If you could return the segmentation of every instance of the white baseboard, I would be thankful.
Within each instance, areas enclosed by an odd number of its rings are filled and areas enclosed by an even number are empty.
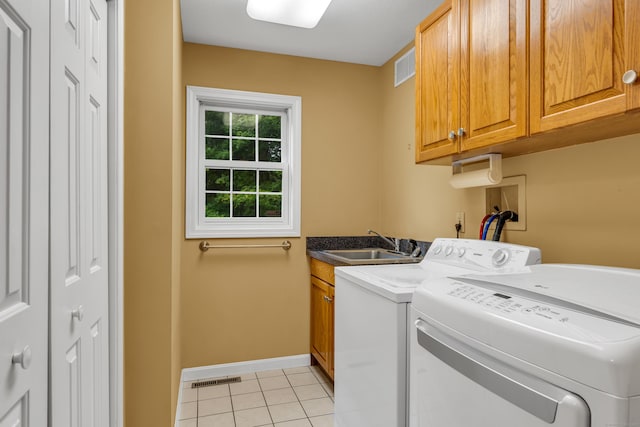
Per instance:
[[[199,379],[220,377],[267,370],[301,367],[310,365],[310,354],[302,354],[298,355],[257,360],[206,366],[200,367],[186,368],[182,370],[182,382],[191,381]]]

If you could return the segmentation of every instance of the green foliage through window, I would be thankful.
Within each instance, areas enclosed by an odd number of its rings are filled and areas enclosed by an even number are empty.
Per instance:
[[[282,217],[283,187],[283,171],[279,169],[271,169],[282,162],[282,117],[278,115],[267,115],[205,110],[205,159],[212,161],[209,166],[205,166],[205,218],[229,218]],[[246,162],[252,162],[256,165],[255,169],[247,169]],[[236,162],[244,162],[242,167]]]
[[[267,171],[261,170],[259,173],[260,183],[259,187],[261,192],[282,192],[282,171]]]
[[[210,137],[206,137],[205,144],[205,159],[229,160],[230,156],[230,152],[229,147],[230,141],[228,138]]]
[[[206,204],[205,217],[217,217],[219,218],[230,217],[230,199],[231,195],[228,193],[214,193],[210,194],[206,194]]]
[[[260,217],[282,217],[282,195],[260,195],[259,198],[260,213]]]
[[[232,146],[232,160],[249,161],[255,161],[255,144],[254,140],[233,139]]]
[[[205,111],[205,134],[208,135],[229,136],[230,113],[226,112],[212,111]]]

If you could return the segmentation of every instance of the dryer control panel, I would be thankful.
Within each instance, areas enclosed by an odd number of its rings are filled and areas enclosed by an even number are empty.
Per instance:
[[[546,305],[510,295],[481,288],[465,284],[459,284],[459,286],[448,292],[448,295],[475,303],[486,308],[505,314],[517,312],[539,316],[545,319],[566,322],[570,320],[570,311],[559,308],[552,305]]]
[[[493,319],[503,318],[509,319],[511,325],[527,325],[530,331],[543,330],[553,334],[591,342],[606,342],[622,340],[639,335],[640,331],[637,325],[631,325],[622,319],[565,301],[555,300],[543,295],[519,294],[520,290],[515,289],[512,291],[494,287],[488,284],[475,285],[471,279],[460,278],[455,280],[443,279],[431,284],[433,295],[441,294],[444,299],[452,298],[460,303],[455,306],[466,307],[467,313],[490,313]]]

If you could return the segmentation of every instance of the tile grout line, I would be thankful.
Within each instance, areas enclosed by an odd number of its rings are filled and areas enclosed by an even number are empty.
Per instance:
[[[229,391],[229,396],[231,407],[231,415],[232,413],[234,427],[237,426],[236,417],[233,401],[233,396],[231,393],[231,386],[230,384],[228,385]]]
[[[200,395],[199,397],[200,392],[200,388],[196,388],[196,427],[198,427],[199,421],[199,409],[200,403],[199,405],[200,399]]]
[[[260,389],[260,391],[265,402],[265,405],[271,421],[272,426],[273,425],[275,425],[275,422],[273,421],[273,417],[269,408],[269,406],[266,400],[266,396],[264,395],[264,391],[261,384],[260,379],[257,374],[257,372],[255,373],[257,382]]]
[[[298,418],[290,420],[282,421],[285,422],[297,420],[301,420],[306,419],[311,425],[311,421],[298,396],[292,383],[290,382],[289,377],[283,369],[282,371],[284,376],[289,386],[293,393],[296,398],[296,401],[300,406],[303,411],[305,418]],[[267,404],[267,408],[270,415],[271,416],[271,412],[269,408],[270,405]],[[273,422],[273,417],[271,417],[273,423],[274,426],[275,424],[274,420]],[[262,391],[262,386],[260,382],[259,383],[261,389]],[[265,399],[265,404],[266,402],[266,397]]]
[[[306,415],[306,419],[308,420],[309,424],[311,424],[311,419],[310,421],[309,416],[304,408],[300,399],[297,393],[296,394],[296,390],[294,387],[291,383],[286,373],[285,374],[285,375],[288,381],[299,404],[302,409],[304,414]]]
[[[302,387],[308,385],[314,385],[316,384],[321,387],[321,388],[327,397],[331,398],[322,385],[322,379],[317,376],[309,366],[309,370],[317,382],[314,384],[304,384],[297,387]],[[309,424],[314,425],[311,421],[311,415],[307,411],[302,403],[302,401],[296,393],[295,386],[291,385],[302,409],[305,414]],[[323,399],[326,397],[322,397],[318,398],[314,398],[306,399],[307,401]],[[289,380],[287,375],[288,382]],[[294,375],[296,374],[291,374]]]
[[[305,409],[294,387],[289,380],[288,376],[287,375],[287,380],[290,384],[298,402],[303,411],[303,412],[306,416],[307,421],[308,419],[309,424],[311,424],[311,420],[309,419],[309,415]]]

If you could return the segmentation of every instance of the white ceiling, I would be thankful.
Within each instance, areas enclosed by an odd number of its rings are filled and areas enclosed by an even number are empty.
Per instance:
[[[181,0],[181,9],[184,41],[196,43],[322,59],[378,66],[382,65],[406,45],[414,39],[416,25],[433,11],[442,0],[333,0],[319,24],[313,29],[303,29],[253,20],[246,13],[246,0]]]

